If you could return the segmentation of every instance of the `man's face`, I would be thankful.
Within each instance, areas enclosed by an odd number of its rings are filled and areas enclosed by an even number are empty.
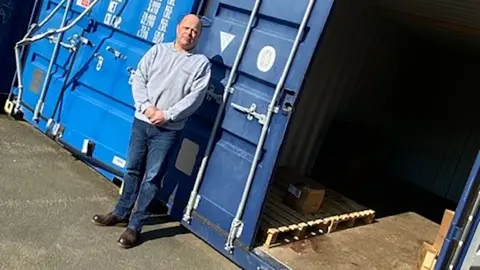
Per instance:
[[[195,46],[198,41],[200,35],[201,27],[201,23],[197,16],[189,15],[183,19],[181,23],[177,27],[177,43],[185,50],[190,50]]]

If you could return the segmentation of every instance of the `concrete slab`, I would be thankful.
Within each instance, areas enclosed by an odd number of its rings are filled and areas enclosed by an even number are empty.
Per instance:
[[[142,236],[145,240],[138,247],[124,251],[115,244],[123,228],[104,228],[91,225],[90,220],[93,214],[109,211],[118,197],[118,188],[72,156],[52,141],[25,123],[12,121],[0,114],[0,269],[183,269],[239,269],[196,237],[167,219],[159,220],[158,224],[146,226]]]

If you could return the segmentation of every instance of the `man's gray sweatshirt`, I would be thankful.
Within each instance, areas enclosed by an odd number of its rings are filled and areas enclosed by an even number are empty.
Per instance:
[[[171,130],[179,130],[183,128],[188,117],[192,115],[201,105],[205,96],[211,74],[211,64],[206,56],[189,52],[181,52],[176,50],[173,43],[162,43],[155,45],[143,56],[133,77],[132,88],[133,97],[135,104],[135,117],[146,122],[151,123],[144,113],[148,107],[153,106],[165,113],[166,123],[161,126]]]

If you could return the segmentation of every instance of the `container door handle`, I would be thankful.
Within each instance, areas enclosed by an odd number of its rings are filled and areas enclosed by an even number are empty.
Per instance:
[[[252,121],[255,117],[261,125],[264,125],[266,120],[266,116],[265,114],[261,114],[257,112],[256,113],[257,105],[254,103],[253,102],[249,108],[248,108],[235,103],[231,103],[231,106],[238,111],[247,114],[247,119],[250,121]]]
[[[113,54],[114,54],[115,58],[115,59],[119,59],[123,60],[127,59],[127,56],[126,56],[119,51],[110,46],[108,46],[107,45],[106,50],[109,52]]]

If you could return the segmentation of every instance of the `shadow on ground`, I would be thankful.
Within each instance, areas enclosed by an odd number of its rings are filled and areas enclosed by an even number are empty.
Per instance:
[[[108,213],[118,199],[118,188],[81,162],[79,162],[57,144],[24,122],[10,120],[6,115],[0,115],[0,207],[1,211],[0,226],[0,269],[100,269],[104,270],[135,269],[239,269],[220,254],[175,222],[156,211],[145,227],[140,237],[141,245],[127,251],[117,246],[116,241],[124,229],[120,228],[103,228],[93,225],[90,221],[93,215],[99,213]]]

